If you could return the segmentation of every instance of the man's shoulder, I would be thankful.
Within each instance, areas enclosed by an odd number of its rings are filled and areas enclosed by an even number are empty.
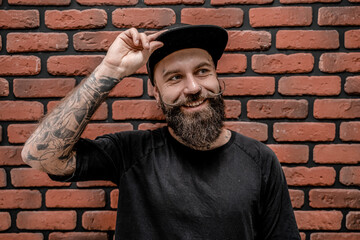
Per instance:
[[[258,163],[271,159],[276,158],[275,154],[274,153],[267,145],[260,141],[237,132],[232,132],[235,136],[234,144],[243,151],[256,161]]]

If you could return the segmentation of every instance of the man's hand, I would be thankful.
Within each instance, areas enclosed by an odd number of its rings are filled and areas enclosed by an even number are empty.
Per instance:
[[[110,47],[105,57],[100,65],[97,70],[96,74],[118,79],[128,76],[134,73],[147,62],[151,54],[157,49],[163,46],[163,43],[155,40],[163,31],[148,35],[144,33],[139,33],[135,28],[131,28],[117,36],[117,37],[113,43]]]

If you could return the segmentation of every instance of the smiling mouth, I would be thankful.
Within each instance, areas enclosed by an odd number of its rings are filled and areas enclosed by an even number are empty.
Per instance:
[[[199,106],[205,102],[206,100],[207,99],[203,99],[193,102],[189,102],[184,104],[185,107],[193,108]]]

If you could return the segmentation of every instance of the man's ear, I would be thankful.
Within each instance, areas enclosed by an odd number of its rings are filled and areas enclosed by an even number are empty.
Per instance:
[[[160,106],[160,103],[159,105],[160,101],[160,96],[158,88],[155,83],[153,89],[154,96],[156,100],[158,106]]]

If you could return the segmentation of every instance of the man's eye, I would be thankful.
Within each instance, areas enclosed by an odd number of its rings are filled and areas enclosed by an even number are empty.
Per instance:
[[[175,81],[181,79],[181,75],[175,75],[173,76],[172,76],[168,79],[171,81]]]
[[[198,72],[198,74],[203,75],[208,73],[210,71],[207,69],[199,69]]]

